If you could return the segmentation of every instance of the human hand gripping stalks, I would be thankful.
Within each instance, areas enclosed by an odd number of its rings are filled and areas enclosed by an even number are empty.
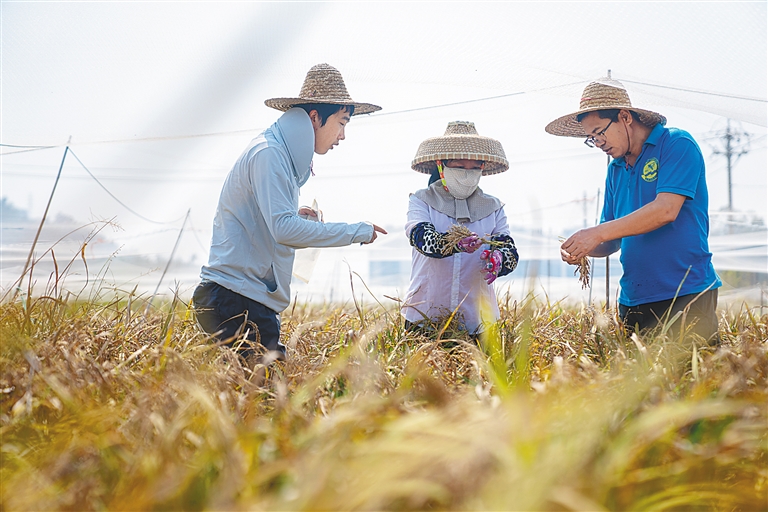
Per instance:
[[[484,278],[489,285],[493,283],[497,277],[503,263],[503,258],[500,252],[494,248],[504,244],[484,237],[479,237],[465,226],[461,225],[452,225],[446,235],[445,244],[442,250],[443,255],[450,255],[457,246],[461,252],[471,253],[478,249],[484,244],[488,244],[491,247],[482,252],[481,258],[485,263],[481,271],[485,274]]]
[[[590,265],[589,260],[586,256],[582,257],[578,264],[578,268],[574,271],[574,275],[579,274],[579,282],[581,283],[582,289],[588,288],[590,283]],[[565,237],[559,237],[559,240],[561,243],[565,241]]]
[[[451,226],[446,235],[444,247],[442,249],[442,254],[446,256],[450,255],[456,246],[463,252],[472,253],[484,244],[488,244],[493,248],[504,244],[483,237],[479,237],[465,226],[456,224]]]
[[[498,274],[501,269],[503,262],[501,252],[495,249],[488,250],[484,250],[481,255],[481,259],[485,261],[485,265],[481,271],[485,273],[484,279],[485,279],[488,285],[492,284],[498,276]]]

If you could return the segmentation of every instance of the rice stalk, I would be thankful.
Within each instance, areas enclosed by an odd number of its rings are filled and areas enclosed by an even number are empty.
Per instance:
[[[98,509],[369,509],[382,510],[479,509],[510,510],[581,509],[600,510],[713,508],[735,510],[764,509],[768,493],[768,416],[768,317],[749,307],[722,311],[722,345],[718,350],[688,347],[664,336],[643,335],[627,340],[609,312],[528,298],[521,302],[501,300],[501,320],[478,341],[459,330],[405,332],[395,310],[335,304],[297,304],[282,316],[289,359],[271,367],[265,383],[256,386],[235,354],[200,332],[187,306],[177,298],[153,307],[145,319],[138,314],[147,298],[101,288],[96,301],[50,295],[0,303],[0,460],[1,508],[5,510]]]

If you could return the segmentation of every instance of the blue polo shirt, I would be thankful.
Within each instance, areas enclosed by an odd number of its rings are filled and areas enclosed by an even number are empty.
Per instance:
[[[664,192],[682,195],[686,198],[676,220],[649,233],[623,238],[621,242],[621,261],[623,272],[619,302],[627,307],[670,299],[676,296],[691,294],[718,287],[722,284],[712,265],[708,242],[709,227],[707,190],[704,161],[700,148],[689,133],[657,124],[652,130],[634,166],[629,166],[623,158],[613,159],[608,168],[605,199],[601,222],[605,222],[623,217],[653,201],[658,193]]]

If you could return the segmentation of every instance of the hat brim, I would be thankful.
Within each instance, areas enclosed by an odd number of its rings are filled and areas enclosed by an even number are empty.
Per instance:
[[[445,153],[420,161],[414,159],[411,166],[413,170],[425,174],[430,174],[437,169],[436,161],[440,160],[457,159],[479,160],[486,163],[482,172],[482,176],[492,175],[504,172],[508,170],[509,166],[507,162],[494,161],[486,155],[471,153]]]
[[[545,128],[546,132],[557,136],[580,137],[587,137],[587,133],[584,130],[580,122],[576,121],[579,115],[602,110],[610,110],[614,109],[623,110],[629,110],[637,113],[641,122],[647,126],[652,127],[660,123],[665,126],[667,120],[664,116],[656,112],[651,111],[629,106],[622,106],[612,105],[610,106],[598,106],[582,109],[578,111],[561,117],[549,123]]]
[[[502,147],[500,143],[494,139],[477,135],[449,135],[447,136],[435,137],[428,139],[421,143],[416,156],[413,160],[411,166],[413,170],[426,174],[431,174],[437,167],[436,160],[457,160],[477,160],[485,162],[482,174],[484,176],[501,173],[508,170],[509,164]]]
[[[381,110],[380,106],[367,103],[350,102],[349,100],[335,100],[332,98],[315,99],[297,98],[273,98],[265,101],[265,105],[284,112],[295,106],[305,104],[330,104],[337,105],[354,106],[354,111],[353,115],[366,114]]]

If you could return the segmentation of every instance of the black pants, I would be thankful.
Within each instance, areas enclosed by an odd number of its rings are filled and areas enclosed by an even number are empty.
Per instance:
[[[198,323],[207,334],[215,334],[219,340],[231,339],[227,346],[239,345],[238,353],[246,359],[253,354],[264,351],[258,347],[258,343],[270,351],[280,352],[280,358],[284,358],[286,347],[279,342],[280,328],[280,317],[278,313],[262,304],[252,300],[211,281],[203,281],[193,292],[193,304]],[[246,343],[240,342],[244,338]]]
[[[674,317],[677,312],[682,311],[687,307],[689,308],[685,318],[685,326],[682,325],[683,317],[679,318],[668,331],[672,336],[679,335],[680,329],[693,324],[692,332],[697,334],[710,344],[719,344],[718,323],[716,312],[718,293],[718,289],[706,291],[696,299],[699,294],[685,295],[672,299],[633,306],[626,306],[619,303],[619,313],[628,335],[634,332],[652,329],[658,326],[660,320],[667,321]]]

